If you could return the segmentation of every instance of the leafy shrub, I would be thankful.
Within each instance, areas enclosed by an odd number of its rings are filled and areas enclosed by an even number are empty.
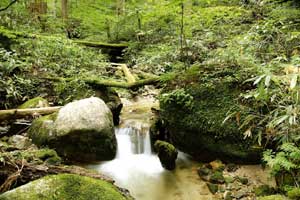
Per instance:
[[[191,111],[193,108],[193,97],[189,94],[183,89],[179,89],[175,90],[170,93],[165,94],[161,95],[159,99],[161,104],[162,104],[162,107],[164,107],[164,105],[170,106],[174,106],[174,109],[176,106],[177,110],[179,108],[183,110],[186,110]]]

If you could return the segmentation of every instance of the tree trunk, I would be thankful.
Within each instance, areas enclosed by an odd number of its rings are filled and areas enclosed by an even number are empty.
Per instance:
[[[0,122],[6,120],[16,119],[19,118],[23,118],[27,116],[44,115],[50,114],[55,112],[59,110],[62,107],[45,107],[43,108],[39,108],[21,109],[16,109],[4,110],[0,110]]]
[[[61,0],[61,4],[62,18],[64,21],[67,20],[68,16],[68,0]]]

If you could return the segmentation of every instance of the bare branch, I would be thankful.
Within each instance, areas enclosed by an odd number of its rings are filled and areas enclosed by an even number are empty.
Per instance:
[[[10,2],[6,7],[2,8],[0,8],[0,12],[3,11],[7,10],[8,8],[18,1],[19,0],[14,0]]]

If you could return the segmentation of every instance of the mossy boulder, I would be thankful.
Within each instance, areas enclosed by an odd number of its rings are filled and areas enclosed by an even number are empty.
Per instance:
[[[291,199],[295,199],[296,200],[300,199],[300,188],[294,188],[292,189],[287,192],[287,196]]]
[[[36,97],[34,98],[29,100],[24,103],[17,108],[22,109],[35,108],[48,107],[49,107],[49,104],[47,100],[41,97]]]
[[[119,96],[117,92],[111,88],[103,87],[99,88],[99,85],[95,90],[95,95],[100,98],[104,101],[111,111],[113,115],[113,120],[115,125],[118,125],[120,121],[120,115],[123,105]]]
[[[288,198],[282,195],[269,195],[271,196],[266,196],[258,198],[258,200],[288,200]]]
[[[68,159],[78,161],[103,160],[108,160],[114,158],[116,151],[116,138],[114,132],[114,127],[112,114],[110,110],[102,100],[93,96],[92,98],[85,99],[73,102],[66,105],[57,113],[34,120],[31,127],[28,132],[29,136],[36,145],[41,146],[48,146],[55,149],[58,153],[60,155]]]
[[[12,190],[0,195],[0,200],[44,200],[71,199],[84,200],[88,199],[109,200],[121,200],[132,199],[129,197],[125,196],[112,184],[105,181],[77,175],[71,174],[61,174],[59,175],[53,175],[44,177]]]
[[[158,152],[158,156],[162,165],[165,169],[171,170],[175,169],[176,165],[175,162],[177,158],[178,152],[175,147],[171,144],[167,143],[168,142],[157,140],[159,141],[156,141],[154,146],[156,151]]]
[[[199,160],[209,162],[216,159],[221,159],[222,161],[238,163],[259,163],[261,159],[262,150],[252,138],[244,138],[243,131],[239,129],[238,121],[234,120],[228,120],[223,123],[229,112],[238,103],[237,99],[243,90],[243,81],[250,75],[245,75],[237,68],[232,68],[228,67],[220,68],[210,66],[206,68],[203,66],[193,66],[184,73],[175,78],[174,81],[170,81],[167,88],[162,92],[160,99],[160,116],[164,123],[165,128],[171,142],[175,147],[184,152],[190,154]],[[240,121],[244,115],[242,113]]]

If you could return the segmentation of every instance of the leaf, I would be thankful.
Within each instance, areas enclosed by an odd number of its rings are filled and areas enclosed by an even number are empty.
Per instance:
[[[222,124],[223,124],[231,118],[233,118],[237,113],[238,112],[233,112],[228,115],[226,117],[223,121]]]
[[[280,124],[284,121],[290,116],[287,115],[285,115],[275,121],[274,124],[276,126]]]
[[[269,87],[270,86],[271,76],[269,75],[267,75],[265,79],[265,86]]]
[[[290,89],[296,88],[295,87],[297,83],[298,74],[293,74],[290,85]]]
[[[251,127],[245,131],[244,134],[244,139],[248,138],[246,137],[251,137],[252,135]]]
[[[259,76],[255,81],[253,84],[253,85],[257,85],[262,79],[263,78],[267,75],[261,75],[263,76]]]

